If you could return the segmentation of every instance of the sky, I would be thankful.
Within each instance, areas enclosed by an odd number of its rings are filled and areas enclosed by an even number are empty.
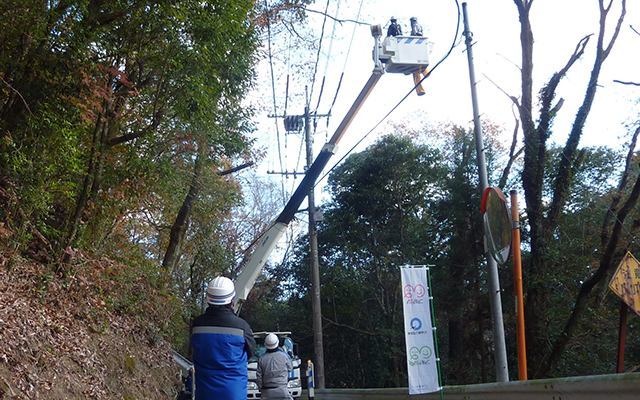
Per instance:
[[[322,17],[327,2],[319,0],[309,8],[317,11],[308,13],[309,32],[317,39],[323,37],[320,54],[315,67],[317,50],[290,49],[284,32],[272,38],[273,59],[265,58],[258,66],[257,84],[249,99],[260,111],[256,118],[256,143],[268,151],[267,159],[257,170],[262,174],[274,170],[301,171],[305,161],[300,157],[301,135],[285,135],[281,119],[276,133],[276,120],[267,116],[274,113],[274,97],[279,116],[284,112],[286,76],[290,76],[287,114],[303,114],[304,85],[311,93],[311,109],[316,109],[321,81],[325,78],[323,93],[317,112],[323,114],[328,112],[337,89],[340,76],[344,69],[344,76],[328,125],[326,119],[320,120],[314,139],[314,155],[319,152],[324,142],[330,138],[371,74],[373,68],[372,51],[374,42],[368,25],[347,22],[337,23]],[[570,71],[559,87],[558,92],[565,102],[554,124],[553,142],[563,144],[571,128],[572,121],[581,103],[594,59],[599,17],[597,0],[534,0],[531,17],[534,39],[534,95],[553,73],[564,66],[581,38],[593,32],[584,56]],[[505,128],[505,141],[510,139],[515,124],[512,102],[505,94],[518,96],[520,85],[519,65],[521,61],[518,14],[513,0],[467,0],[469,23],[474,39],[473,50],[480,114]],[[629,0],[627,4],[627,13],[617,42],[600,75],[598,93],[586,126],[582,146],[622,145],[629,116],[637,115],[635,100],[640,99],[640,88],[614,83],[613,79],[640,82],[637,65],[640,36],[631,29],[630,25],[640,31],[640,2]],[[473,119],[468,65],[464,41],[459,40],[458,45],[423,84],[427,95],[418,97],[414,92],[353,151],[360,152],[390,130],[386,123],[416,124],[419,119],[433,123],[450,122],[471,128]],[[362,0],[362,5],[356,0],[330,0],[327,13],[341,20],[356,20],[369,24],[381,24],[385,32],[390,17],[394,15],[403,26],[403,32],[410,32],[409,18],[415,15],[434,45],[431,60],[432,66],[445,56],[454,41],[458,19],[458,9],[454,0]],[[386,73],[381,79],[340,143],[338,152],[329,163],[330,168],[350,151],[413,87],[412,76]],[[619,14],[621,0],[614,0],[606,32],[612,33]],[[301,180],[283,178],[283,186],[291,192]],[[302,77],[302,70],[315,70],[315,83]],[[319,184],[316,196],[322,197],[322,188],[326,179]],[[458,39],[463,28],[460,20]],[[277,41],[286,44],[278,49]],[[272,86],[271,65],[274,71]]]

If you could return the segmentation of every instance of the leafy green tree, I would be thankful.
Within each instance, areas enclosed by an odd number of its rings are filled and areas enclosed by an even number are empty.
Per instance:
[[[468,383],[487,380],[487,371],[486,366],[489,352],[485,345],[484,333],[489,326],[487,282],[484,269],[483,230],[481,215],[479,211],[480,195],[475,145],[473,133],[460,127],[453,126],[439,133],[444,137],[443,144],[447,173],[441,198],[437,203],[437,212],[434,216],[437,222],[442,242],[441,247],[442,251],[433,272],[435,291],[441,327],[440,336],[443,349],[447,351],[447,357],[443,357],[443,370],[447,382]],[[468,368],[472,364],[476,368]]]
[[[409,137],[386,136],[362,153],[352,155],[331,174],[328,185],[333,200],[324,208],[325,218],[318,231],[319,236],[324,326],[325,353],[332,356],[326,358],[327,385],[335,387],[390,387],[403,385],[405,373],[399,269],[404,264],[427,264],[425,248],[435,241],[426,238],[436,232],[422,230],[432,211],[432,200],[440,190],[438,183],[441,176],[439,152],[427,146],[415,146]],[[286,274],[296,278],[296,287],[289,301],[296,304],[310,303],[308,295],[308,268],[299,268],[309,263],[301,245],[294,260],[287,263]]]
[[[68,261],[75,247],[91,247],[109,238],[119,221],[127,220],[137,226],[136,216],[147,213],[158,226],[169,224],[186,195],[194,171],[210,174],[229,167],[237,155],[247,155],[250,111],[239,104],[250,84],[258,41],[252,2],[198,2],[186,0],[178,2],[77,1],[52,3],[4,2],[0,9],[6,28],[0,64],[4,87],[0,95],[0,156],[0,170],[21,202],[6,211],[13,231],[27,233],[19,242],[38,236],[51,243],[51,260],[60,249],[66,249],[62,262]],[[223,193],[232,187],[205,186],[223,190],[217,194],[205,189],[199,199],[225,198]]]

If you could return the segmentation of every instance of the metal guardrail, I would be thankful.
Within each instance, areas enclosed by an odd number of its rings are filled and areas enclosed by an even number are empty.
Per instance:
[[[620,374],[591,376],[496,383],[454,386],[445,386],[443,390],[443,399],[448,400],[640,400],[640,373],[626,373]],[[315,398],[321,400],[396,400],[402,399],[419,400],[441,400],[440,392],[420,395],[409,396],[407,388],[395,388],[391,389],[316,389]]]
[[[177,364],[179,367],[183,376],[186,377],[188,376],[193,368],[193,363],[183,356],[174,350],[173,352],[173,356],[174,360]]]
[[[187,398],[192,400],[195,399],[195,371],[193,363],[183,356],[174,350],[173,355],[174,360],[179,367],[181,372],[182,379],[184,386],[183,391],[180,393],[178,398],[181,399]],[[188,383],[190,380],[190,384]]]

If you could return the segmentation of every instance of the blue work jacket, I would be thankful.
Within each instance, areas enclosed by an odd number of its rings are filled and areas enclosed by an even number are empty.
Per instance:
[[[197,400],[247,400],[247,359],[252,356],[255,348],[255,340],[252,332],[247,322],[236,316],[230,306],[209,306],[204,314],[194,319],[192,328],[191,343],[193,351],[193,360],[195,368],[195,394]]]

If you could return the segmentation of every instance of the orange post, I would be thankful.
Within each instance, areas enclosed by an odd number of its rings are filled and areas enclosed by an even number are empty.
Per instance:
[[[416,71],[417,72],[413,72],[414,84],[416,87],[416,92],[418,96],[421,96],[425,94],[425,91],[421,83],[422,77],[420,72]]]
[[[518,362],[519,380],[523,381],[527,381],[526,345],[524,329],[524,312],[523,295],[522,274],[520,232],[520,226],[517,199],[517,192],[513,189],[510,193],[511,204],[512,230],[512,244],[514,271],[514,283],[517,306],[517,344]]]

